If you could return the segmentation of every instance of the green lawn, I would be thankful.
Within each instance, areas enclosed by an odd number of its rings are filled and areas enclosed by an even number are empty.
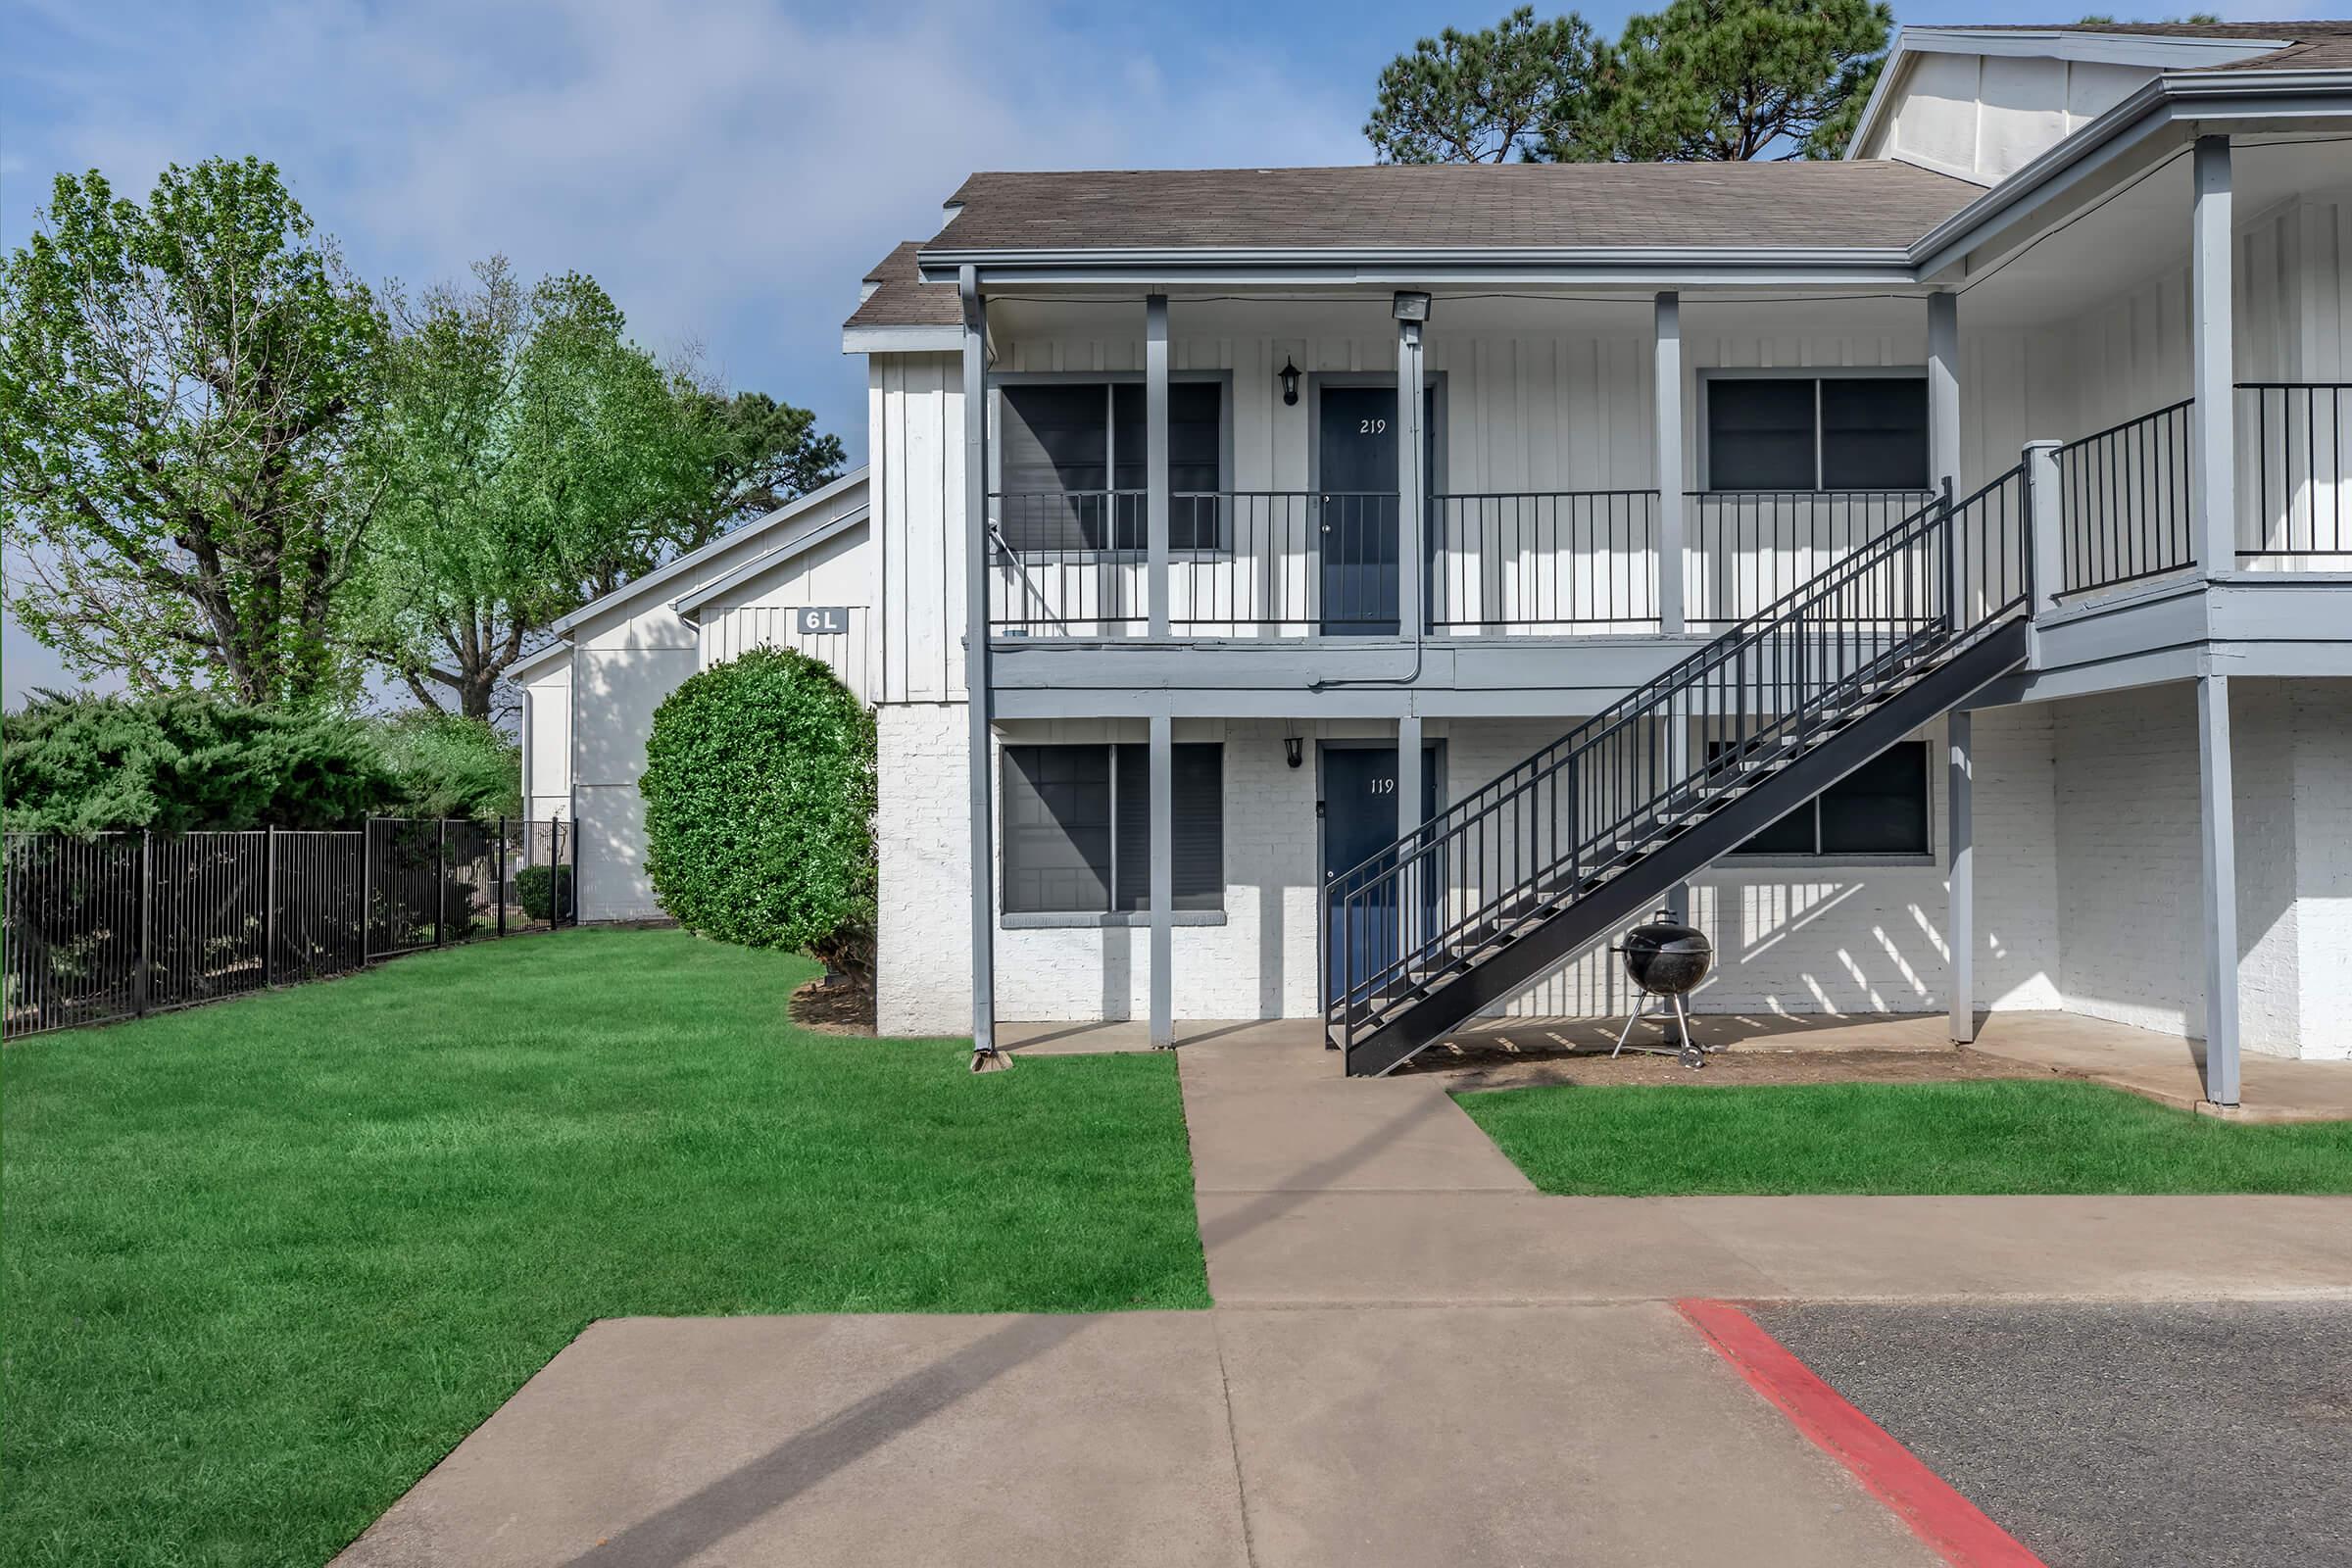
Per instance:
[[[1197,1307],[1208,1304],[1174,1062],[1164,1055],[1034,1058],[1007,1073],[970,1076],[963,1043],[834,1040],[791,1028],[784,1000],[813,967],[667,932],[586,932],[521,939],[405,959],[369,974],[124,1026],[32,1040],[6,1049],[0,1171],[6,1343],[0,1562],[315,1565],[335,1552],[594,1318],[623,1314]]]
[[[1994,1080],[1942,1084],[1852,1084],[1778,1087],[1546,1087],[1457,1096],[1466,1111],[1544,1193],[1644,1196],[1698,1194],[2069,1194],[2352,1193],[2352,1124],[2234,1125],[2168,1108],[2100,1085],[2047,1080]]]

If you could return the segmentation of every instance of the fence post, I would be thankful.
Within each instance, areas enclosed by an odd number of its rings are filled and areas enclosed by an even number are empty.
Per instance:
[[[571,923],[575,928],[580,922],[579,848],[580,839],[575,821],[569,824],[570,862],[568,880],[568,901],[571,905]],[[556,908],[562,908],[560,901]]]
[[[264,968],[265,988],[274,985],[274,966],[277,906],[276,887],[275,827],[272,823],[265,828],[265,852]]]
[[[508,873],[507,848],[508,820],[503,814],[498,818],[497,841],[494,860],[496,883],[496,935],[502,938],[506,934],[507,918]]]
[[[447,818],[437,819],[436,858],[436,905],[434,916],[434,944],[437,949],[444,944],[444,924],[451,885],[454,881],[447,854]]]
[[[372,818],[364,814],[362,829],[362,860],[361,904],[359,917],[361,932],[361,955],[363,967],[370,958],[373,854]]]
[[[134,1016],[145,1016],[149,1004],[151,909],[153,882],[152,869],[152,832],[143,828],[141,835],[140,887],[137,938],[137,965],[134,990]]]
[[[1953,508],[1953,483],[1948,473],[1939,482],[1939,504],[1938,516],[1943,536],[1943,553],[1942,567],[1946,630],[1956,634],[1963,624],[1961,609],[1964,593],[1960,575],[1960,553],[1957,548],[1958,527]]]

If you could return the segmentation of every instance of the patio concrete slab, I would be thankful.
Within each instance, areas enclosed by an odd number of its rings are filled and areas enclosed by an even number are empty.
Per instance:
[[[1903,1568],[1940,1560],[1744,1385],[1668,1307],[1218,1312],[1253,1562],[1271,1568],[1572,1563],[1588,1568],[1642,1564],[1740,1563],[1754,1568]]]
[[[733,1563],[1243,1565],[1247,1559],[1220,1364],[1209,1313],[1142,1313],[1082,1316],[846,1316],[611,1320],[590,1327],[337,1559],[348,1568],[498,1568],[564,1563],[589,1568]]]

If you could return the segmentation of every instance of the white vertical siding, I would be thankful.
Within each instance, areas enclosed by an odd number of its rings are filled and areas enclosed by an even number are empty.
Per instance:
[[[881,636],[876,651],[880,702],[947,701],[962,699],[964,515],[960,366],[951,355],[875,355],[870,362],[873,537]]]

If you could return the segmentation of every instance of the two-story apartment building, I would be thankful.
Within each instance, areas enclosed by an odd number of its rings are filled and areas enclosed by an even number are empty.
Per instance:
[[[1629,1005],[1604,940],[1653,906],[1684,907],[1720,954],[1700,1007],[1778,1012],[1948,1011],[1962,1040],[1984,1008],[2063,1008],[2209,1039],[2209,1098],[2234,1102],[2236,1051],[2352,1055],[2352,24],[1906,30],[1846,160],[1713,166],[1512,166],[975,173],[953,195],[943,228],[879,265],[844,337],[870,364],[873,673],[882,743],[880,1015],[886,1031],[975,1030],[1004,1019],[1185,1018],[1326,1016],[1352,1071],[1382,1071],[1475,1013],[1594,1014]]]

